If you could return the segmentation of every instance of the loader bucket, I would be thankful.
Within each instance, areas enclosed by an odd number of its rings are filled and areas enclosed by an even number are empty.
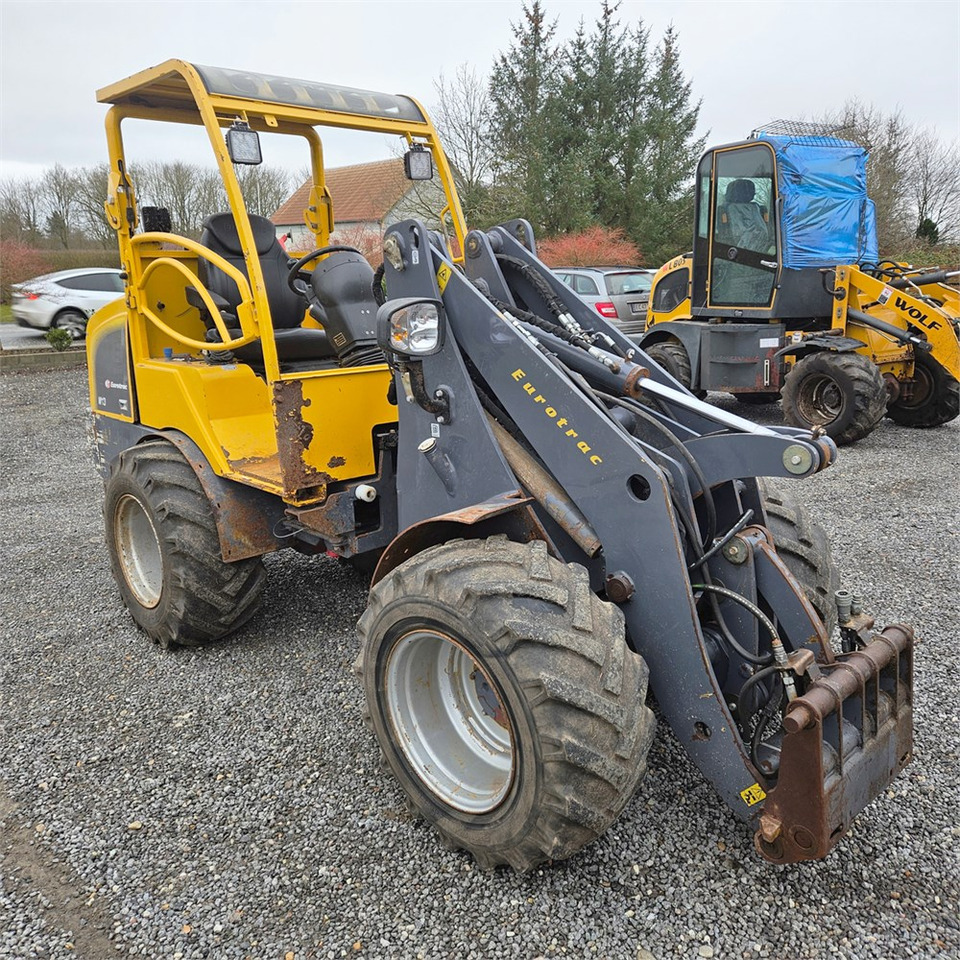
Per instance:
[[[756,848],[765,859],[782,864],[824,857],[844,833],[858,813],[877,796],[910,760],[912,747],[912,631],[907,626],[895,625],[886,628],[863,648],[841,656],[789,706],[785,715],[778,782],[766,797],[755,840]]]

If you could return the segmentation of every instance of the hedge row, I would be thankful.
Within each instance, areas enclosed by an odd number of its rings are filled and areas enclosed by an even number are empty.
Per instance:
[[[35,249],[17,241],[1,240],[0,245],[0,303],[9,303],[12,285],[46,273],[75,268],[99,267],[120,268],[118,249],[89,249],[43,250]]]

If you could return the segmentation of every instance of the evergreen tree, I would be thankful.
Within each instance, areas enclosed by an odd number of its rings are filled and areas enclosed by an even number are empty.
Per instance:
[[[490,98],[494,120],[493,127],[495,188],[492,193],[491,214],[494,220],[523,216],[542,229],[545,223],[544,214],[549,191],[550,144],[551,115],[555,113],[559,58],[553,40],[557,21],[548,23],[543,4],[538,0],[534,0],[530,5],[524,4],[522,21],[512,25],[514,41],[507,52],[498,56],[491,75]]]
[[[514,41],[507,53],[498,57],[492,74],[490,92],[496,153],[491,220],[525,216],[544,236],[577,231],[595,224],[622,230],[642,249],[647,263],[654,266],[689,246],[692,229],[693,173],[705,140],[693,137],[700,108],[680,67],[677,36],[671,27],[651,56],[649,31],[641,21],[625,29],[618,18],[619,2],[602,0],[598,19],[589,30],[582,21],[573,39],[558,48],[553,43],[556,23],[548,23],[542,2],[524,4],[522,21],[514,27]]]
[[[631,144],[635,154],[632,160],[633,175],[625,187],[628,220],[624,225],[632,239],[640,245],[650,265],[656,266],[690,246],[693,232],[694,171],[707,139],[694,137],[700,106],[700,101],[692,102],[692,84],[685,79],[680,66],[676,34],[671,26],[666,32],[654,55],[654,68],[646,98],[644,115],[636,126]]]

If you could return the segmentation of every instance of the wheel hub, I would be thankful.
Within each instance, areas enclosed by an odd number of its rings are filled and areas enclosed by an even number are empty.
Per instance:
[[[798,404],[805,419],[814,424],[828,424],[837,419],[843,408],[843,398],[842,393],[836,381],[827,376],[811,377],[805,384],[801,395],[798,399]]]
[[[151,518],[139,500],[130,494],[125,494],[116,502],[115,531],[117,552],[126,582],[138,602],[146,608],[156,607],[160,600],[163,582],[163,562],[160,542]]]
[[[385,668],[386,706],[387,718],[395,730],[395,741],[418,778],[443,802],[458,810],[474,814],[489,813],[504,801],[514,780],[516,763],[511,726],[500,691],[461,643],[434,629],[422,628],[403,635],[391,649]]]

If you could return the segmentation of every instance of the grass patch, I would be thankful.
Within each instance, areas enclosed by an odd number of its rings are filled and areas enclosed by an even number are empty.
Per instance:
[[[0,323],[13,322],[12,307],[7,304],[0,304]]]

